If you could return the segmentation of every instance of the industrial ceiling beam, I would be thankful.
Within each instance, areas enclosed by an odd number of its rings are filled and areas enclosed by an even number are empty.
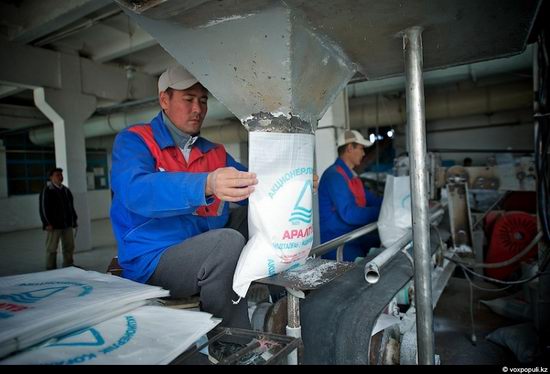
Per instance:
[[[7,85],[0,85],[0,99],[14,95],[21,92],[25,90],[25,88]]]
[[[81,80],[81,93],[92,95],[98,98],[116,101],[123,101],[128,99],[137,100],[157,95],[157,79],[153,76],[134,71],[130,73],[126,70],[118,67],[101,64],[88,59],[39,48],[21,45],[0,40],[0,55],[11,57],[8,59],[0,59],[0,82],[8,85],[34,87],[43,87],[59,89],[66,89],[75,82],[63,81],[65,69],[79,67]],[[14,64],[13,61],[25,61],[25,64]],[[73,63],[67,63],[70,59]]]
[[[50,121],[35,107],[24,106],[18,105],[0,104],[0,127],[11,130],[16,130],[38,125],[44,124]]]
[[[112,5],[112,1],[108,0],[73,0],[61,2],[58,0],[42,0],[40,1],[31,1],[15,2],[4,2],[0,3],[0,13],[4,13],[6,19],[12,19],[21,26],[14,28],[9,40],[21,43],[29,43],[59,30],[89,14],[98,10],[108,5]]]
[[[91,60],[102,63],[116,59],[143,50],[159,43],[147,33],[137,26],[132,34],[125,33],[121,31],[102,24],[95,27],[107,30],[112,37],[98,49],[92,49],[91,54]]]

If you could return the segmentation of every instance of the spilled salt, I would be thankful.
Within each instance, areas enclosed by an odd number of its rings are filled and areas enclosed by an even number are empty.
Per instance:
[[[322,284],[324,279],[325,274],[333,271],[337,268],[338,264],[336,262],[330,261],[331,262],[326,262],[314,267],[307,269],[308,265],[307,264],[302,267],[296,269],[291,271],[286,272],[285,277],[289,280],[294,282],[298,282],[307,287],[315,287]]]

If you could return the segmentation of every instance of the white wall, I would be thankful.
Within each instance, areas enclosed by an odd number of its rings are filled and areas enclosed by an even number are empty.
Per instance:
[[[3,212],[0,216],[0,232],[6,232],[36,228],[40,228],[42,225],[39,215],[39,210],[38,193],[31,195],[13,196],[8,198],[0,199],[0,212]],[[110,190],[96,190],[87,192],[91,220],[108,218],[111,203]]]
[[[532,119],[532,111],[528,109],[496,113],[489,115],[481,115],[451,118],[442,120],[426,122],[427,136],[427,147],[429,151],[447,150],[447,152],[441,152],[441,159],[446,160],[453,160],[460,165],[465,157],[471,157],[475,166],[485,165],[487,158],[496,154],[489,152],[474,152],[478,150],[534,150],[534,131]],[[405,125],[399,126],[393,141],[397,155],[406,150]],[[463,150],[460,152],[454,152],[450,150]]]
[[[472,150],[460,153],[450,152],[441,152],[442,160],[453,160],[460,165],[465,157],[471,157],[475,166],[485,165],[487,158],[496,154],[494,153],[475,152],[475,150],[534,150],[534,128],[531,118],[531,112],[510,112],[508,113],[498,113],[490,117],[492,121],[487,121],[487,117],[481,116],[450,120],[434,121],[427,126],[427,149],[466,150]]]
[[[87,191],[90,214],[90,217],[92,220],[108,218],[111,205],[111,191],[102,189],[102,190]]]
[[[318,122],[315,134],[315,166],[316,174],[320,177],[327,168],[332,165],[338,156],[336,147],[338,135],[344,130],[349,128],[349,109],[347,89],[344,89],[336,98],[333,103],[328,109],[324,115]]]

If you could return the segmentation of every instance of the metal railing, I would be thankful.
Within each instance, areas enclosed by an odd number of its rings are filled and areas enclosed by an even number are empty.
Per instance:
[[[373,222],[373,223],[366,225],[355,230],[324,243],[313,248],[310,252],[310,257],[319,257],[331,251],[332,249],[337,247],[337,254],[336,258],[340,263],[343,259],[343,246],[348,242],[355,239],[374,231],[378,228],[377,222]]]
[[[412,229],[409,229],[406,234],[399,239],[391,246],[385,249],[373,259],[365,265],[365,279],[367,282],[372,284],[377,283],[380,277],[380,270],[384,264],[385,264],[390,260],[398,253],[412,243]],[[438,209],[429,216],[430,223],[443,215],[445,209]]]

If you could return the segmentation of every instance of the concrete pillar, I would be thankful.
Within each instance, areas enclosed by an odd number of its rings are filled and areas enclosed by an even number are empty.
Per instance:
[[[2,140],[0,140],[0,199],[9,197],[8,196],[8,192],[7,173],[6,154],[6,150]]]
[[[73,195],[75,207],[78,217],[78,232],[76,238],[76,252],[92,249],[91,225],[87,194],[86,163],[86,151],[83,124],[96,109],[96,97],[81,94],[80,64],[77,56],[62,55],[62,72],[61,76],[63,90],[44,88],[38,88],[34,90],[35,105],[53,122],[54,130],[56,165],[64,170],[65,185],[69,187]]]
[[[322,174],[330,165],[332,165],[337,157],[337,138],[341,131],[349,128],[349,110],[347,89],[344,89],[336,98],[334,102],[319,121],[315,135],[316,144],[315,150],[316,171],[320,178]]]

